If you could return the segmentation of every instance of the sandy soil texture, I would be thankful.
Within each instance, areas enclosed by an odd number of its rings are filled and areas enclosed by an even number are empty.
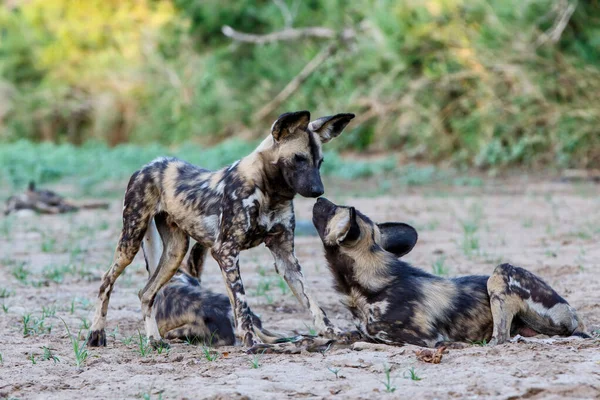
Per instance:
[[[324,353],[246,355],[241,347],[210,348],[173,341],[171,350],[160,354],[140,347],[138,331],[144,332],[137,293],[147,279],[141,256],[118,279],[108,314],[108,347],[87,349],[88,357],[78,369],[75,353],[63,322],[83,340],[89,327],[100,276],[109,265],[120,228],[120,200],[115,200],[108,211],[88,211],[70,215],[18,217],[0,220],[0,398],[44,399],[115,398],[181,399],[210,398],[241,398],[264,399],[301,398],[319,399],[438,398],[533,399],[600,398],[600,213],[599,186],[515,180],[481,188],[399,190],[395,196],[362,198],[332,194],[332,200],[353,205],[377,221],[396,220],[413,224],[421,234],[418,245],[405,259],[422,268],[444,275],[489,274],[500,262],[510,262],[527,268],[544,278],[579,311],[595,339],[534,337],[494,347],[476,343],[459,350],[449,350],[438,365],[417,360],[414,346],[397,347],[366,345],[353,348],[333,348]],[[304,311],[273,270],[270,253],[262,246],[242,254],[241,268],[250,304],[270,330],[308,332],[312,329],[309,313]],[[315,237],[297,237],[297,254],[313,292],[333,321],[342,328],[351,328],[350,317],[332,288],[330,275],[323,260],[321,242]],[[224,292],[221,275],[215,262],[210,258],[203,279],[205,287]],[[313,200],[298,199],[297,219],[309,221]]]

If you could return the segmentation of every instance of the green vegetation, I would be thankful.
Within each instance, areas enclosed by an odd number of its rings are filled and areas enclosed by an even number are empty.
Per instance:
[[[149,342],[149,341],[145,335],[143,335],[138,329],[138,340],[137,342],[138,348],[137,350],[140,355],[140,356],[145,357],[152,352],[152,347]]]
[[[53,354],[51,349],[45,346],[42,347],[44,348],[42,348],[44,352],[42,358],[43,360],[48,361],[46,360],[51,360],[55,363],[60,362],[60,359],[56,356]]]
[[[40,318],[33,316],[30,312],[22,315],[22,320],[23,327],[22,331],[24,337],[43,334],[50,334],[53,326],[51,325],[47,326],[45,320],[47,315],[43,314]]]
[[[258,369],[261,365],[261,361],[262,357],[266,351],[268,349],[263,350],[263,351],[253,355],[250,359],[250,367],[253,369]]]
[[[78,160],[65,156],[66,147],[37,152],[42,162],[31,164],[27,172],[10,172],[10,176],[33,172],[43,181],[65,170],[48,168],[47,158],[60,157],[66,168],[95,169],[100,164],[88,151],[101,141],[112,145],[125,142],[175,144],[195,140],[208,145],[233,137],[263,137],[276,114],[289,110],[310,109],[316,116],[343,111],[356,112],[358,120],[330,148],[379,151],[400,150],[406,158],[431,161],[450,160],[456,164],[492,167],[518,164],[535,165],[600,166],[599,112],[600,108],[600,6],[598,2],[535,0],[442,0],[274,1],[160,0],[86,1],[84,5],[66,0],[31,0],[0,5],[0,100],[0,141],[24,140],[83,143],[86,155]],[[324,27],[343,39],[306,37],[296,40],[251,44],[238,42],[220,33],[224,24],[246,33],[267,34],[289,28]],[[288,85],[305,66],[328,48],[329,54],[285,101],[262,115],[258,112]],[[112,164],[117,175],[135,170],[152,149]],[[114,151],[137,153],[131,146]],[[16,160],[23,154],[14,151],[9,160]],[[2,148],[0,160],[7,159]],[[31,179],[30,173],[18,179]]]
[[[61,319],[67,331],[68,336],[71,341],[75,359],[75,364],[77,368],[81,368],[87,359],[88,357],[88,353],[86,347],[86,341],[84,340],[80,343],[79,338],[81,331],[78,333],[77,337],[72,336],[68,327],[65,321]]]
[[[486,339],[482,339],[484,340],[476,341],[471,341],[471,344],[475,346],[480,346],[482,347],[487,346],[488,343]]]
[[[445,260],[446,260],[445,256],[441,255],[436,259],[432,265],[432,269],[434,274],[440,276],[447,276],[449,273],[449,269],[445,264]]]
[[[394,386],[393,385],[391,378],[391,367],[387,365],[384,365],[384,370],[385,380],[381,383],[383,383],[385,387],[385,391],[388,393],[392,393],[396,391],[396,387]]]
[[[339,379],[339,373],[341,370],[341,368],[327,367],[328,370],[335,375],[336,379]]]
[[[423,379],[419,377],[419,376],[414,368],[415,367],[412,367],[406,371],[404,375],[405,378],[410,379],[414,381],[419,381]]]
[[[25,268],[24,263],[19,263],[18,265],[14,266],[11,270],[13,276],[23,284],[26,285],[27,283],[27,279],[29,276],[30,272],[26,269]]]
[[[230,140],[209,148],[204,148],[197,145],[187,144],[173,149],[160,145],[143,146],[128,144],[110,148],[98,142],[90,142],[80,147],[76,147],[69,144],[33,143],[25,141],[20,141],[0,146],[0,184],[5,183],[15,188],[23,188],[31,179],[41,184],[68,178],[73,179],[88,194],[96,187],[108,181],[121,181],[127,179],[144,164],[160,156],[175,156],[208,169],[218,169],[246,155],[254,149],[258,142],[245,142],[237,140]],[[367,177],[391,171],[396,163],[390,158],[378,161],[364,162],[345,160],[334,152],[324,152],[328,162],[323,164],[322,171],[323,175],[351,179]],[[57,244],[50,239],[43,242],[42,251],[53,252]]]

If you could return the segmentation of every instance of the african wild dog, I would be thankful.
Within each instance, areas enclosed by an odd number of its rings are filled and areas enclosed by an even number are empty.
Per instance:
[[[572,307],[547,284],[527,270],[507,264],[498,265],[491,276],[467,276],[450,279],[440,278],[413,267],[397,258],[411,251],[417,240],[417,231],[405,224],[395,223],[375,224],[367,217],[352,207],[338,206],[324,198],[319,198],[313,209],[313,221],[324,245],[326,259],[334,278],[337,291],[345,296],[345,304],[352,313],[359,332],[370,340],[391,344],[410,344],[431,347],[448,342],[469,342],[486,340],[491,344],[501,344],[518,332],[525,337],[534,334],[586,336],[583,324]]]
[[[88,342],[92,346],[106,345],[105,326],[109,299],[115,281],[136,255],[145,236],[144,253],[156,254],[154,248],[159,236],[164,248],[158,266],[140,294],[147,335],[154,345],[161,345],[161,338],[152,307],[157,293],[172,277],[183,260],[191,237],[201,245],[202,259],[209,248],[221,268],[229,298],[233,308],[237,333],[248,348],[258,344],[240,275],[238,261],[240,251],[265,243],[274,257],[276,270],[282,275],[299,301],[311,311],[315,325],[320,333],[331,335],[338,333],[307,289],[299,264],[294,254],[294,219],[293,198],[297,194],[307,197],[319,197],[324,191],[319,171],[323,158],[320,145],[339,135],[355,115],[343,114],[321,118],[311,122],[309,111],[282,114],[271,127],[271,133],[254,152],[231,165],[220,170],[212,172],[173,158],[160,158],[144,166],[131,177],[125,196],[123,212],[123,228],[112,265],[104,275],[99,291],[97,306]],[[157,229],[148,223],[153,218]]]
[[[7,199],[4,214],[6,215],[23,210],[30,210],[44,214],[57,214],[77,211],[81,209],[87,209],[108,208],[108,203],[100,202],[75,203],[66,199],[53,191],[42,189],[37,189],[35,184],[32,180],[28,186],[27,190],[21,194],[12,196]]]
[[[201,278],[205,252],[202,245],[196,243],[191,249],[186,262],[182,263],[180,268],[170,281],[157,293],[153,306],[159,332],[164,339],[177,339],[199,343],[208,343],[213,346],[230,345],[235,345],[234,320],[230,302],[226,295],[216,293],[201,287]],[[263,339],[268,340],[272,343],[278,342],[279,335],[268,331],[262,327],[262,321],[251,311],[252,322],[258,333],[264,334]],[[150,276],[154,273],[159,260],[153,260],[150,255],[145,255],[147,269]],[[154,225],[154,219],[149,223]]]
[[[230,301],[226,295],[216,293],[201,287],[201,279],[204,251],[201,245],[195,243],[188,256],[187,262],[183,263],[175,275],[157,294],[153,306],[159,332],[164,339],[177,339],[211,344],[216,346],[235,344],[234,322]],[[146,264],[150,277],[154,272],[157,264],[152,265],[146,257]],[[261,322],[253,320],[255,326]]]

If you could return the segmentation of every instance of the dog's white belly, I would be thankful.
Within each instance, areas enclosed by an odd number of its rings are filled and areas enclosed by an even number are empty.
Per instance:
[[[215,215],[211,215],[203,216],[204,215],[190,217],[189,214],[181,218],[174,218],[178,226],[191,237],[198,242],[211,247],[215,241],[219,231],[220,221],[219,216]]]

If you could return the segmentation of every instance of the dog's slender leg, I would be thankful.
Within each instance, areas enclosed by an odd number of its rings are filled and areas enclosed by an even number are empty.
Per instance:
[[[218,263],[225,281],[227,291],[233,310],[237,336],[241,338],[245,346],[251,348],[258,343],[254,330],[250,310],[246,300],[245,292],[239,269],[239,250],[232,246],[231,242],[221,243],[212,250],[212,255]]]
[[[141,229],[136,229],[135,234],[131,236],[128,228],[124,228],[116,250],[113,262],[110,268],[103,276],[98,296],[95,313],[88,340],[88,345],[93,346],[106,346],[105,328],[107,311],[111,293],[116,280],[127,266],[130,264],[137,253],[141,244],[142,236],[145,231],[145,223]]]
[[[163,242],[163,252],[158,265],[145,287],[140,291],[139,295],[141,302],[142,313],[144,318],[146,331],[147,336],[154,347],[166,345],[161,340],[153,305],[157,293],[173,276],[179,267],[187,251],[189,243],[189,239],[186,233],[182,230],[163,213],[156,215],[155,220],[158,232],[159,232]]]
[[[95,314],[88,339],[88,346],[106,346],[105,328],[107,311],[111,293],[116,280],[126,267],[132,262],[140,247],[158,198],[158,193],[148,180],[148,174],[138,170],[130,179],[125,196],[123,212],[123,227],[111,266],[103,276],[99,291]]]
[[[303,275],[301,267],[294,253],[294,248],[293,231],[286,231],[269,239],[268,247],[274,257],[276,273],[282,276],[300,303],[307,308],[311,312],[315,327],[320,334],[333,338],[343,332],[337,328],[332,324],[309,291]]]

